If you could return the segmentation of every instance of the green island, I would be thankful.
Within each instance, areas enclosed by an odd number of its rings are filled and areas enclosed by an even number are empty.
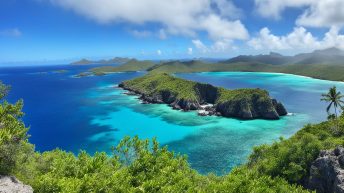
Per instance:
[[[90,69],[90,71],[96,75],[102,75],[107,73],[120,72],[140,71],[144,71],[154,66],[156,64],[153,62],[148,60],[140,61],[139,61],[135,59],[132,59],[119,66],[108,66],[98,67]]]
[[[60,70],[53,71],[53,73],[59,73],[57,74],[67,73],[69,71],[67,70],[62,70],[64,69]]]
[[[170,73],[181,73],[204,72],[224,72],[228,71],[251,72],[272,72],[292,74],[305,76],[320,79],[338,81],[344,81],[344,52],[336,48],[331,48],[323,50],[317,50],[311,53],[300,54],[293,56],[285,56],[275,53],[271,53],[266,55],[246,56],[239,56],[223,61],[209,63],[201,60],[179,61],[163,61],[159,63],[154,63],[150,61],[142,61],[132,60],[118,67],[106,66],[90,69],[90,71],[96,75],[101,75],[112,72],[131,71],[142,71]]]
[[[213,86],[209,84],[204,84],[175,77],[165,73],[150,73],[142,77],[120,83],[119,86],[136,94],[139,94],[141,99],[149,103],[164,103],[168,104],[175,109],[181,109],[186,111],[191,110],[201,110],[201,114],[208,115],[218,115],[228,117],[235,117],[243,119],[254,119],[258,118],[267,119],[279,119],[280,116],[287,115],[287,111],[283,105],[275,100],[270,98],[269,94],[266,90],[258,89],[242,89],[230,90]]]
[[[82,59],[78,61],[72,62],[71,65],[91,65],[98,64],[105,65],[118,64],[122,64],[127,62],[131,60],[130,58],[118,57],[113,58],[108,60],[94,60]]]
[[[217,176],[213,174],[201,175],[190,167],[185,156],[168,151],[166,147],[160,147],[156,140],[141,140],[136,137],[132,138],[126,137],[115,147],[110,155],[100,151],[92,156],[81,150],[78,155],[58,149],[52,151],[38,152],[34,150],[34,145],[28,142],[29,137],[27,133],[28,129],[22,119],[24,115],[22,111],[23,101],[21,100],[14,104],[8,103],[5,99],[10,87],[0,84],[0,173],[3,177],[13,175],[22,182],[31,186],[35,192],[42,193],[64,192],[68,193],[79,192],[234,192],[288,192],[295,193],[308,192],[312,189],[316,189],[320,192],[333,190],[340,186],[332,186],[343,163],[344,149],[339,146],[344,144],[344,116],[335,117],[331,116],[328,121],[317,124],[305,126],[289,139],[281,139],[270,145],[263,145],[255,147],[246,164],[237,167],[224,176]],[[335,96],[339,100],[336,90],[332,88],[328,95],[324,95],[324,100],[329,101]],[[19,182],[12,177],[13,182]]]

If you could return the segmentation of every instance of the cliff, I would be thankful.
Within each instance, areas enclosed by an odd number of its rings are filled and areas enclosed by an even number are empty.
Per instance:
[[[0,193],[33,193],[33,189],[30,187],[31,186],[25,185],[16,179],[15,177],[11,176],[0,176]]]
[[[165,103],[169,105],[173,108],[187,111],[192,110],[202,110],[201,115],[217,115],[227,117],[233,117],[243,119],[278,119],[282,116],[287,114],[287,112],[283,105],[270,97],[267,91],[260,89],[245,89],[229,90],[222,88],[213,86],[209,84],[204,84],[182,79],[163,73],[157,74],[148,74],[142,77],[120,83],[119,87],[139,95],[142,100],[147,103]]]
[[[308,183],[308,188],[314,190],[319,193],[344,193],[344,148],[339,146],[332,151],[326,150],[321,151],[319,157],[312,163],[310,171],[310,175]]]

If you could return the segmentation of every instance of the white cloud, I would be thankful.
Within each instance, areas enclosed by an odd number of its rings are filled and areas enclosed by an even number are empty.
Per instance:
[[[303,26],[318,27],[344,26],[344,0],[287,0],[255,0],[256,8],[257,12],[262,16],[268,18],[273,17],[271,18],[279,19],[283,11],[287,8],[304,8],[303,12],[296,21],[296,24]]]
[[[282,50],[303,51],[307,51],[317,49],[323,49],[332,47],[336,47],[344,49],[344,35],[339,33],[339,28],[335,27],[331,27],[329,31],[325,35],[323,39],[319,40],[315,37],[303,27],[296,27],[292,32],[284,36],[279,36],[272,34],[268,28],[262,28],[258,36],[259,37],[252,38],[249,42],[248,40],[248,45],[257,50]]]
[[[212,14],[208,16],[204,18],[203,18],[199,24],[199,27],[202,28],[206,29],[211,39],[216,40],[220,40],[225,39],[229,40],[234,39],[238,39],[243,40],[248,38],[248,33],[246,29],[242,23],[238,20],[234,21],[228,21],[221,18],[216,15]]]
[[[128,22],[133,24],[142,25],[149,23],[157,23],[161,25],[163,29],[159,31],[158,35],[161,39],[165,39],[169,35],[183,35],[196,37],[198,32],[204,32],[208,33],[210,38],[215,41],[219,40],[238,39],[248,39],[248,33],[244,25],[238,20],[232,20],[239,17],[240,11],[231,1],[225,0],[171,0],[167,1],[163,0],[82,0],[49,0],[59,6],[72,10],[81,15],[83,15],[100,23],[106,24],[115,22]]]
[[[15,28],[11,28],[13,29],[6,29],[0,30],[0,36],[13,37],[19,37],[23,34],[22,33],[19,29]]]
[[[187,53],[189,54],[187,55],[192,55],[193,53],[193,48],[188,48]]]
[[[281,16],[281,14],[286,8],[291,7],[298,8],[296,7],[308,6],[312,3],[313,3],[319,0],[255,0],[256,9],[259,14],[264,17],[269,18],[273,17],[271,18],[279,19]]]
[[[166,39],[167,37],[166,33],[164,29],[160,29],[158,35],[159,38],[162,39]]]
[[[192,41],[192,42],[194,45],[200,52],[205,53],[209,51],[208,47],[204,44],[203,43],[201,40],[197,39],[193,40]]]
[[[222,16],[230,18],[237,19],[241,17],[242,15],[242,10],[238,8],[234,5],[232,1],[224,0],[214,0],[215,3],[214,3],[216,7],[219,11],[221,15]]]
[[[212,46],[211,45],[211,50],[214,52],[225,52],[229,50],[234,49],[233,45],[232,47],[232,42],[230,41],[223,40],[219,40],[215,42],[214,42]]]
[[[162,55],[162,51],[161,50],[157,50],[157,55],[160,55],[158,56]]]
[[[297,20],[296,23],[300,25],[316,27],[344,26],[344,1],[342,0],[319,0],[315,2],[317,3],[312,4],[310,8],[303,13]]]
[[[144,38],[148,37],[152,35],[152,32],[151,32],[147,30],[141,30],[143,31],[135,30],[131,30],[130,33],[134,36],[138,38]]]
[[[192,41],[192,42],[196,49],[200,52],[204,54],[207,53],[225,53],[231,50],[236,49],[236,47],[232,46],[232,41],[228,40],[218,40],[214,42],[210,45],[208,46],[204,44],[201,40],[197,39],[193,40]]]

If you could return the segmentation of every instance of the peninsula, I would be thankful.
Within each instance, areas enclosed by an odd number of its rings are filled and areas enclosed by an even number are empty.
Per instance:
[[[142,100],[147,103],[166,103],[174,109],[187,111],[192,110],[199,110],[199,114],[204,115],[215,115],[227,117],[231,117],[248,120],[249,119],[266,119],[275,120],[281,117],[288,114],[283,104],[274,99],[271,98],[266,90],[258,89],[244,89],[228,90],[220,87],[216,87],[209,84],[205,84],[187,80],[181,79],[165,73],[150,73],[145,76],[122,82],[119,86],[120,87],[131,92],[130,94],[138,94]]]

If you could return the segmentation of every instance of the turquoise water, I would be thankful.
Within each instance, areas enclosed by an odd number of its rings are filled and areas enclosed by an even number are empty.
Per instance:
[[[25,100],[26,123],[31,126],[30,131],[31,136],[30,141],[36,144],[37,149],[41,151],[53,149],[57,147],[77,153],[79,149],[85,149],[91,153],[98,151],[110,151],[111,146],[115,145],[125,136],[133,136],[137,135],[141,138],[151,138],[156,137],[162,145],[167,145],[170,150],[187,155],[191,166],[203,173],[213,172],[219,174],[223,174],[229,171],[234,167],[245,162],[253,146],[265,143],[271,143],[281,136],[288,137],[293,134],[305,124],[310,122],[316,123],[326,119],[325,104],[320,101],[320,94],[327,91],[330,86],[336,85],[344,92],[344,84],[336,82],[326,81],[291,75],[264,73],[206,73],[178,74],[177,76],[192,80],[201,81],[228,88],[254,88],[259,87],[269,90],[272,96],[283,102],[287,108],[294,115],[286,116],[277,121],[259,120],[244,121],[220,117],[203,117],[197,116],[196,112],[182,112],[174,110],[164,104],[141,104],[136,96],[128,96],[115,86],[122,81],[143,75],[143,72],[129,73],[119,73],[101,77],[72,78],[72,75],[82,71],[82,67],[54,67],[41,69],[37,67],[25,69],[7,69],[0,72],[0,79],[8,84],[12,84],[13,91],[8,100],[15,100],[20,97]],[[52,73],[43,74],[36,72],[49,71],[66,68],[70,71],[64,74]]]

